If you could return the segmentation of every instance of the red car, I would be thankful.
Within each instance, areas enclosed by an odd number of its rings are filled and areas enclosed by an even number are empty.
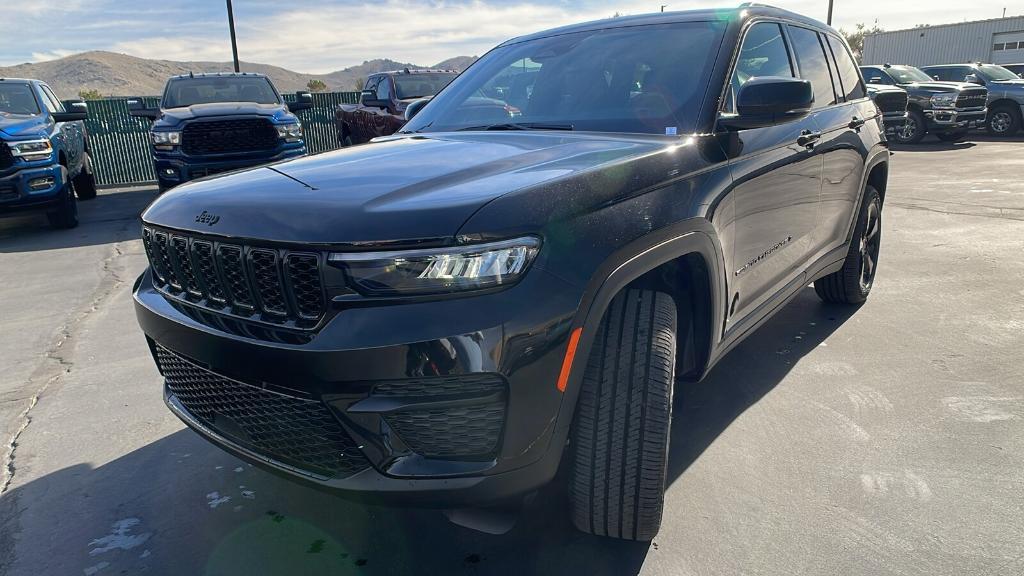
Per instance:
[[[369,76],[362,90],[359,104],[343,104],[335,111],[335,121],[341,146],[348,146],[364,143],[376,137],[394,134],[405,122],[405,109],[408,104],[419,99],[432,97],[459,74],[454,70],[405,69],[400,71],[382,72]]]

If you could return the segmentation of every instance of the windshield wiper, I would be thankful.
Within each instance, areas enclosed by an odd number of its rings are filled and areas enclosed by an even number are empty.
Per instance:
[[[487,125],[460,128],[456,131],[476,131],[499,130],[561,130],[572,131],[575,127],[571,124],[544,123],[542,122],[516,123],[508,122],[510,123],[502,123]]]

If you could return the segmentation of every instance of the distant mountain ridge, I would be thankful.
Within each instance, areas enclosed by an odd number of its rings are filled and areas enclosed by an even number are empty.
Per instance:
[[[103,96],[123,96],[160,95],[168,77],[179,74],[213,72],[229,72],[233,70],[231,62],[188,62],[148,59],[104,51],[90,51],[50,61],[22,64],[0,68],[0,77],[36,78],[47,82],[62,99],[77,97],[80,90],[96,90]],[[325,83],[328,91],[355,91],[355,81],[379,71],[424,68],[441,68],[461,71],[476,60],[476,56],[457,56],[430,67],[384,59],[376,59],[326,74],[306,74],[267,64],[240,62],[241,71],[267,74],[282,93],[305,89],[309,80],[319,80]]]

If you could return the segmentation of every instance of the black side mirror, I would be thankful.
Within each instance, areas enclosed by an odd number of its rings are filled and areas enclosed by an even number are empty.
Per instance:
[[[54,122],[64,122],[84,120],[88,117],[88,108],[86,103],[81,100],[69,100],[64,102],[65,112],[58,112],[53,114]]]
[[[126,102],[129,115],[137,117],[149,118],[155,120],[159,115],[159,109],[145,108],[142,98],[129,98]]]
[[[295,100],[286,104],[290,112],[295,112],[312,108],[313,104],[312,94],[305,91],[296,91]]]
[[[722,125],[730,130],[738,130],[756,128],[785,123],[804,117],[809,113],[814,101],[813,88],[808,80],[785,77],[775,77],[768,76],[753,78],[743,84],[739,90],[736,101],[737,112],[733,114],[724,114],[719,118]]]
[[[415,100],[407,105],[405,109],[404,116],[406,121],[410,120],[421,111],[424,106],[430,101],[430,98],[424,98],[422,99]]]

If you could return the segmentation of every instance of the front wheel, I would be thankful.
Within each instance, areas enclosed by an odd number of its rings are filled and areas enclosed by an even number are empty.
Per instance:
[[[676,352],[676,306],[671,296],[650,290],[628,289],[613,299],[597,332],[584,374],[573,434],[573,471],[571,476],[570,495],[574,525],[583,532],[623,539],[648,541],[654,538],[660,527],[663,512]]]
[[[76,193],[78,199],[84,201],[94,199],[97,195],[97,188],[90,157],[87,153],[83,158],[82,167],[79,173],[74,179],[74,186]]]
[[[986,121],[986,130],[990,135],[999,136],[1013,136],[1021,127],[1021,112],[1020,107],[1003,105],[995,107],[990,111]]]
[[[61,194],[61,199],[60,203],[56,209],[47,213],[47,218],[51,226],[58,229],[68,229],[75,228],[79,223],[77,201],[73,181],[67,180]]]
[[[917,144],[922,140],[927,131],[927,125],[924,116],[920,111],[914,110],[908,110],[906,121],[902,130],[897,129],[896,134],[896,141],[902,144]]]
[[[814,288],[819,297],[825,302],[848,304],[858,304],[864,302],[870,293],[876,273],[880,249],[881,233],[881,201],[879,193],[873,187],[867,186],[849,250],[841,269],[833,273],[814,281]]]

